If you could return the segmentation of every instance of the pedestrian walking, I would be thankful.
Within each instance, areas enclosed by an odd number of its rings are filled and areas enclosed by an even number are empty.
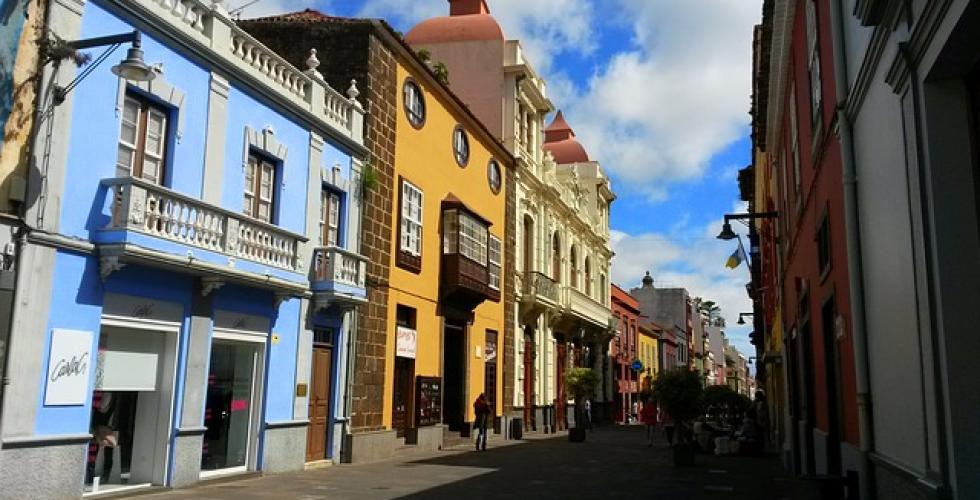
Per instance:
[[[475,424],[477,429],[476,448],[477,451],[486,450],[488,420],[491,412],[488,402],[484,393],[481,393],[477,398],[473,404],[476,419]]]
[[[655,404],[648,399],[644,399],[640,417],[642,422],[646,427],[646,434],[648,447],[652,447],[653,441],[657,423],[657,409]]]
[[[586,398],[584,402],[585,423],[587,429],[592,430],[591,400]]]

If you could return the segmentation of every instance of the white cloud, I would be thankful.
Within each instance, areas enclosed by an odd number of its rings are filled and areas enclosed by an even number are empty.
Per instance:
[[[739,313],[752,311],[752,304],[746,292],[745,286],[750,280],[748,264],[744,263],[735,269],[725,267],[726,260],[737,247],[736,241],[723,241],[716,239],[723,221],[719,219],[692,231],[681,229],[677,232],[632,234],[613,230],[611,234],[611,243],[616,255],[613,260],[611,274],[615,283],[628,290],[639,285],[644,273],[649,270],[656,286],[686,288],[692,296],[697,296],[717,302],[728,326],[726,333],[736,347],[748,357],[754,354],[754,348],[750,343],[747,336],[751,329],[750,325],[740,327],[736,323]],[[740,202],[733,207],[733,211],[742,211],[746,207]],[[743,230],[743,241],[748,242]],[[741,228],[732,226],[738,233]]]
[[[712,0],[682,1],[618,0],[621,15],[628,16],[633,29],[633,47],[612,57],[606,66],[589,80],[578,96],[572,96],[564,103],[570,122],[592,156],[617,175],[621,185],[642,194],[650,192],[650,186],[667,182],[698,179],[704,173],[712,157],[748,132],[751,80],[752,31],[761,14],[761,0]]]

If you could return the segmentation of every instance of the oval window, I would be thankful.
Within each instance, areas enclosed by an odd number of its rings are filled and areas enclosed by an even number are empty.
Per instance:
[[[501,173],[499,165],[495,160],[491,159],[489,163],[488,162],[487,173],[488,183],[493,193],[497,195],[500,191],[502,182]]]
[[[460,167],[464,167],[468,164],[469,156],[469,145],[467,135],[463,127],[458,125],[454,130],[453,135],[453,148],[455,160]]]
[[[426,114],[425,111],[425,103],[422,91],[418,84],[413,80],[407,79],[404,84],[403,92],[404,96],[404,106],[407,117],[410,123],[417,128],[421,128],[425,121]]]

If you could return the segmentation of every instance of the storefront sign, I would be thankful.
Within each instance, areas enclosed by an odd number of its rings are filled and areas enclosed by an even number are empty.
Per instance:
[[[493,362],[496,358],[497,355],[496,350],[496,342],[488,340],[486,344],[485,351],[485,358],[486,362]]]
[[[84,405],[90,394],[88,384],[90,371],[92,363],[91,355],[93,336],[92,332],[56,329],[52,333],[44,402],[45,405]]]
[[[183,308],[179,304],[142,297],[110,293],[106,293],[103,308],[103,315],[110,318],[146,320],[179,323],[183,321]]]
[[[399,357],[416,359],[417,333],[416,330],[404,327],[398,327],[397,332],[396,355]]]

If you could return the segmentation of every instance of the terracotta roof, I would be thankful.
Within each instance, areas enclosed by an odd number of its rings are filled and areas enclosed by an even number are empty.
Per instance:
[[[559,110],[554,120],[545,130],[545,142],[542,146],[544,150],[551,152],[555,160],[559,164],[590,162],[589,156],[585,149],[575,138],[575,133],[564,118],[562,111]]]
[[[302,22],[318,22],[326,20],[333,20],[338,18],[323,13],[314,9],[307,8],[306,10],[278,15],[255,18],[248,19],[245,21],[279,21]]]

